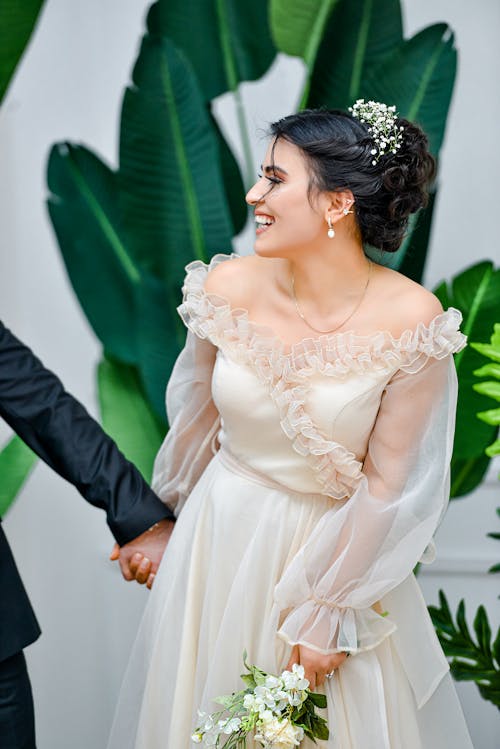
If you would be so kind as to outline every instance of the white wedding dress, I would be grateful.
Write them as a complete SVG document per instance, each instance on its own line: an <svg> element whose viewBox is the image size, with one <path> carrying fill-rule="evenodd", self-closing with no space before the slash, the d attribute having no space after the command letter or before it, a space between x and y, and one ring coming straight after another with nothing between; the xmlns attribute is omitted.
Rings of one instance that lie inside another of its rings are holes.
<svg viewBox="0 0 500 749"><path fill-rule="evenodd" d="M330 740L318 744L329 749L472 749L471 743L447 665L412 571L418 561L432 558L432 538L446 506L456 398L456 374L451 354L466 345L458 329L461 314L453 308L395 340L387 331L363 337L347 332L303 340L288 351L271 330L252 322L245 311L232 309L224 298L203 291L208 267L197 260L188 266L180 314L189 329L186 346L176 362L167 391L167 411L171 428L155 462L154 488L179 517L153 587L126 674L108 749L188 749L198 710L218 710L211 698L241 689L242 655L246 649L249 661L270 672L279 673L287 663L292 643L303 643L326 653L344 649L352 653L326 685ZM231 256L217 255L211 263L232 262Z"/></svg>

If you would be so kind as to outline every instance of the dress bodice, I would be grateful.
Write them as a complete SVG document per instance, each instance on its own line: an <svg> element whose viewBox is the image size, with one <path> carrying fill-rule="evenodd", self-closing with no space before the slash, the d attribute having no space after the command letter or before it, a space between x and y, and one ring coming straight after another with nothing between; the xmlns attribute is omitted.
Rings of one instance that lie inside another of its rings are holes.
<svg viewBox="0 0 500 749"><path fill-rule="evenodd" d="M258 472L296 492L319 493L316 472L312 470L308 459L309 449L306 444L300 452L293 446L302 420L307 419L310 423L304 423L305 431L314 441L320 434L325 444L339 443L351 456L349 462L354 474L360 470L387 377L386 372L370 372L354 374L333 384L331 378L319 372L308 376L307 385L290 403L291 413L280 420L279 408L269 394L268 385L260 379L252 366L235 360L219 349L212 379L212 392L215 404L221 415L220 443L238 459Z"/></svg>
<svg viewBox="0 0 500 749"><path fill-rule="evenodd" d="M398 372L415 373L421 370L430 358L442 359L465 345L465 338L458 330L461 319L460 311L452 308L436 317L428 326L421 324L395 338L387 331L378 331L368 336L360 336L351 331L305 339L287 348L270 328L253 322L245 309L233 309L226 298L205 292L204 283L210 268L235 256L216 255L209 266L198 260L188 265L184 288L184 300L179 311L188 328L201 338L208 338L218 349L212 382L212 395L222 419L219 439L236 457L257 471L295 491L321 493L341 500L351 495L361 481L364 458L386 385Z"/></svg>

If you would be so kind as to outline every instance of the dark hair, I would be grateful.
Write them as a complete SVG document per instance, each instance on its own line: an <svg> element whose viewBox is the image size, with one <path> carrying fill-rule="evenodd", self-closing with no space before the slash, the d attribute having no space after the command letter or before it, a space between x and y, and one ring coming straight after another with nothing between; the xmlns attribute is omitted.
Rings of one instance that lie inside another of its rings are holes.
<svg viewBox="0 0 500 749"><path fill-rule="evenodd" d="M427 204L428 196L427 188L435 173L435 161L428 149L428 140L421 128L405 119L397 119L396 124L403 127L401 147L394 153L385 153L374 165L372 151L374 145L367 126L349 114L339 110L315 110L311 109L287 116L273 123L270 129L275 141L283 139L299 147L305 155L312 172L311 187L323 191L351 190L355 200L355 214L363 243L388 252L394 252L401 246L408 224L409 216Z"/></svg>

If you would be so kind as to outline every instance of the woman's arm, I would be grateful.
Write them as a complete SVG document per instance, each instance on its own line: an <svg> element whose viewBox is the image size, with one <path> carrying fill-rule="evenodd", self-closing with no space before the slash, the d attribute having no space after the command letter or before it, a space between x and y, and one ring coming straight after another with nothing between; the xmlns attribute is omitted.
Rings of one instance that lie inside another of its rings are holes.
<svg viewBox="0 0 500 749"><path fill-rule="evenodd" d="M292 645L303 645L325 655L343 651L354 653L375 647L395 629L389 617L382 617L372 606L409 576L431 540L447 504L449 492L449 464L452 452L457 384L453 359L448 356L442 360L432 359L417 373L399 371L388 384L384 393L364 464L364 478L356 491L342 506L333 508L320 521L305 545L292 561L276 588L275 597L284 618L278 634Z"/></svg>

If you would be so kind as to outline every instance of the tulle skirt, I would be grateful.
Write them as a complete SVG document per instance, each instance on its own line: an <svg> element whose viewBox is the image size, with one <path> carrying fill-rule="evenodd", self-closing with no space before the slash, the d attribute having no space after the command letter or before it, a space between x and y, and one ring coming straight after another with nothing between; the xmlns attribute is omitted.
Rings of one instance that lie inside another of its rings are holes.
<svg viewBox="0 0 500 749"><path fill-rule="evenodd" d="M249 661L272 673L281 673L288 660L291 648L277 636L280 615L273 602L274 587L292 557L304 543L322 514L332 507L333 501L322 495L296 494L236 464L221 452L213 458L183 508L153 586L124 679L108 749L189 749L199 709L209 713L220 708L212 698L242 689L243 651L247 651ZM444 676L425 704L418 710L408 677L393 638L389 637L377 647L347 659L325 686L330 739L317 745L329 749L473 749L449 674ZM306 739L301 746L312 749L314 744ZM248 747L256 747L254 740L248 740Z"/></svg>

